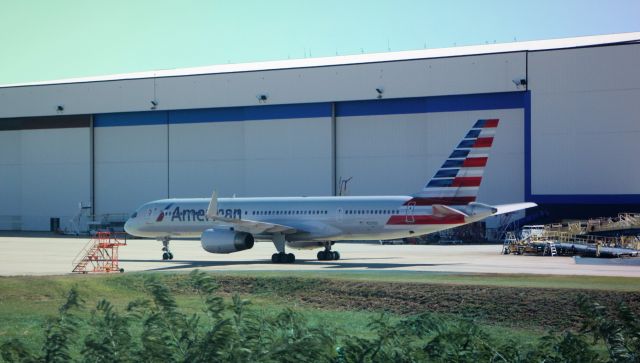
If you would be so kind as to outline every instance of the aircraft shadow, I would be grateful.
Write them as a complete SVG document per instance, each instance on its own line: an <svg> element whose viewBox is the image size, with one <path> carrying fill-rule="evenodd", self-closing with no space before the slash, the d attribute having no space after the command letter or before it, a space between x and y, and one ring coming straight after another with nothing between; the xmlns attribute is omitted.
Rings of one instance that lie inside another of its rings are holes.
<svg viewBox="0 0 640 363"><path fill-rule="evenodd" d="M373 262L350 262L350 259L343 259L336 261L319 261L315 259L297 259L293 265L314 266L321 267L322 270L327 269L348 269L352 268L371 269L383 269L417 267L427 267L453 265L460 265L457 263L405 263ZM258 265L283 266L290 266L290 264L273 264L269 258L264 260L222 261L183 260L177 260L165 261L171 266L148 269L148 271L175 271L185 269L243 265L252 266ZM164 262L159 260L148 260L120 259L121 263L131 262L132 263L153 263ZM386 258L372 258L369 260L382 260ZM363 260L362 258L352 260Z"/></svg>

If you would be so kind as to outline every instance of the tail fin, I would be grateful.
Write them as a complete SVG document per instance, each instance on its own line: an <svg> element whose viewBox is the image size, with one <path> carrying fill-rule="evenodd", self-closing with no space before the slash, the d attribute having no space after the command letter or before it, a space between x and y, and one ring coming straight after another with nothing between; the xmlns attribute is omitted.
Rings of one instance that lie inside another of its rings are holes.
<svg viewBox="0 0 640 363"><path fill-rule="evenodd" d="M421 191L413 195L414 198L407 202L407 204L420 205L432 205L436 204L447 205L465 205L476 200L477 195L488 158L488 153L492 145L496 129L499 123L499 119L479 119L468 132L434 176Z"/></svg>

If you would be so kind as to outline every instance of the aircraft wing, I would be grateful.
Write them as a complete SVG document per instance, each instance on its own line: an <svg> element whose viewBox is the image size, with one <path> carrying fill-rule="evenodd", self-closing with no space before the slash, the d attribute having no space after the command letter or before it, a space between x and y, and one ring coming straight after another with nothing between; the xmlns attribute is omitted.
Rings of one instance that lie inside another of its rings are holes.
<svg viewBox="0 0 640 363"><path fill-rule="evenodd" d="M518 203L498 205L492 205L492 207L497 209L497 211L492 215L496 215L509 213L534 207L538 206L537 205L536 203L527 202L529 203Z"/></svg>
<svg viewBox="0 0 640 363"><path fill-rule="evenodd" d="M271 223L248 220L231 219L222 217L216 217L212 219L214 220L224 222L224 223L233 225L235 230L241 232L246 232L255 235L278 233L289 234L295 233L298 231L294 228L289 226Z"/></svg>
<svg viewBox="0 0 640 363"><path fill-rule="evenodd" d="M211 201L207 210L207 216L209 220L221 222L232 225L237 231L250 233L256 235L277 233L290 234L298 232L298 230L289 226L272 223L249 220L244 220L226 217L217 215L217 198L215 190L212 195Z"/></svg>

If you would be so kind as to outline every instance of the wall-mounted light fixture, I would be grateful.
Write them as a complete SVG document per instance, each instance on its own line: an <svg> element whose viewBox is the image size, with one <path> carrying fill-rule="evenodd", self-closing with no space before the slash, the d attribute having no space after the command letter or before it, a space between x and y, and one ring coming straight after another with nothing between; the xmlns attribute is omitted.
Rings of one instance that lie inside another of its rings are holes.
<svg viewBox="0 0 640 363"><path fill-rule="evenodd" d="M56 110L59 112L63 112L64 110L64 105L57 105Z"/></svg>
<svg viewBox="0 0 640 363"><path fill-rule="evenodd" d="M516 86L518 88L522 87L526 87L527 85L527 80L523 78L521 79L513 79L512 81Z"/></svg>
<svg viewBox="0 0 640 363"><path fill-rule="evenodd" d="M151 105L150 109L155 110L157 108L158 104L159 103L155 100L152 100L150 101Z"/></svg>
<svg viewBox="0 0 640 363"><path fill-rule="evenodd" d="M379 98L379 99L383 97L384 89L380 87L375 89L378 95L377 94L377 98Z"/></svg>
<svg viewBox="0 0 640 363"><path fill-rule="evenodd" d="M268 95L266 94L261 94L257 96L257 98L260 104L261 103L266 103L266 102L268 99Z"/></svg>

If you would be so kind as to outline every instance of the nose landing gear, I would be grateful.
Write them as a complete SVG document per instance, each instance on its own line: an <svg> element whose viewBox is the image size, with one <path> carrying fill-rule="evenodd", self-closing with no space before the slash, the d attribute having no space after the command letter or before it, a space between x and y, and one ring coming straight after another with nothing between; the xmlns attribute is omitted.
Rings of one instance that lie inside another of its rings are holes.
<svg viewBox="0 0 640 363"><path fill-rule="evenodd" d="M170 239L166 238L165 237L162 241L163 246L162 249L163 252L162 257L163 260L172 260L174 256L173 255L169 249L169 245Z"/></svg>

